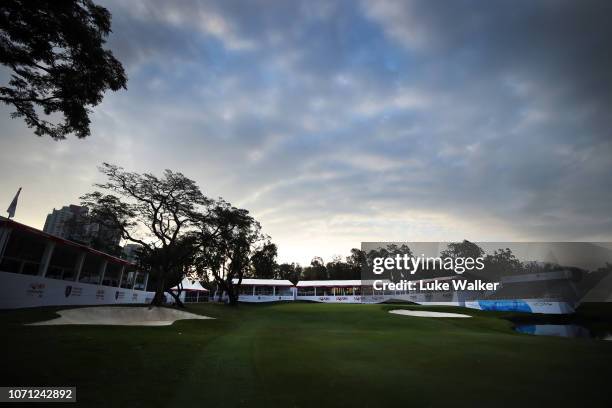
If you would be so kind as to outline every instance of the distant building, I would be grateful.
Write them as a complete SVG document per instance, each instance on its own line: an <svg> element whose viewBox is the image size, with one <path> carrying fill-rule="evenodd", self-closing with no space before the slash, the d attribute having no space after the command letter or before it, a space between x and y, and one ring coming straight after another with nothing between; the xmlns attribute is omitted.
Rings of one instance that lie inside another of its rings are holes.
<svg viewBox="0 0 612 408"><path fill-rule="evenodd" d="M135 263L137 262L138 252L142 247L142 245L133 243L129 243L124 246L122 250L122 258L130 262Z"/></svg>
<svg viewBox="0 0 612 408"><path fill-rule="evenodd" d="M75 205L63 206L60 210L55 209L47 216L43 231L61 238L87 245L110 254L117 255L120 249L119 245L121 238L121 230L109 227L99 222L93 220L90 215L87 207Z"/></svg>
<svg viewBox="0 0 612 408"><path fill-rule="evenodd" d="M60 210L55 209L47 216L43 230L45 232L56 236L62 238L81 242L86 240L87 232L87 223L88 208L75 205L63 206Z"/></svg>

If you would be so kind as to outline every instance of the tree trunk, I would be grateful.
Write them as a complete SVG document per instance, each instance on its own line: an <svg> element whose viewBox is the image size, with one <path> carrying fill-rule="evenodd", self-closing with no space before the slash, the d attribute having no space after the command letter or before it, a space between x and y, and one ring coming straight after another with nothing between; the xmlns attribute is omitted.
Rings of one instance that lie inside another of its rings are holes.
<svg viewBox="0 0 612 408"><path fill-rule="evenodd" d="M232 284L227 290L228 296L229 305L234 306L238 304L238 297L235 292L235 289Z"/></svg>
<svg viewBox="0 0 612 408"><path fill-rule="evenodd" d="M164 289L165 284L165 280L164 278L160 278L157 283L157 285L154 297L151 303L152 306L161 306L164 304L165 298L165 287Z"/></svg>
<svg viewBox="0 0 612 408"><path fill-rule="evenodd" d="M180 308L185 309L185 306L183 302L181 301L180 296L180 292L175 294L173 291L170 290L166 292L169 293L174 299L176 303L176 306Z"/></svg>

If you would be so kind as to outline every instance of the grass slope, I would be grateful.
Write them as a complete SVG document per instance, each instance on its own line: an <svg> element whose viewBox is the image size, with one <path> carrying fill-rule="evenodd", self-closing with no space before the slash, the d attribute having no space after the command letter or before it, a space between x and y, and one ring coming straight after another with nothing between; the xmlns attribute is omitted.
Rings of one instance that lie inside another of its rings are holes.
<svg viewBox="0 0 612 408"><path fill-rule="evenodd" d="M510 322L501 318L503 314L468 311L476 317L469 319L434 319L392 315L386 312L395 308L420 309L414 306L289 303L270 305L241 305L235 308L211 304L190 306L188 311L213 316L216 320L180 321L169 327L23 326L23 322L42 320L54 317L53 309L0 312L2 385L77 385L78 405L126 407L208 406L213 407L254 406L314 407L325 406L417 406L610 406L609 380L612 376L612 342L532 336L513 333Z"/></svg>

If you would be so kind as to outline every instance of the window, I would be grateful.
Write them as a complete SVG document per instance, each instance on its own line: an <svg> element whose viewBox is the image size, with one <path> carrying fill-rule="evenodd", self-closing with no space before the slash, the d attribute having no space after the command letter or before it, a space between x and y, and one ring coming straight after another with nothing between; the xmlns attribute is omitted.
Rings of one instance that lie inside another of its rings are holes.
<svg viewBox="0 0 612 408"><path fill-rule="evenodd" d="M53 251L45 277L56 279L73 280L77 274L75 270L80 253L77 249L68 246L56 245Z"/></svg>
<svg viewBox="0 0 612 408"><path fill-rule="evenodd" d="M361 291L364 296L372 296L373 294L373 287L371 286L364 286Z"/></svg>
<svg viewBox="0 0 612 408"><path fill-rule="evenodd" d="M315 295L313 287L299 287L298 290L297 295L300 296L313 296Z"/></svg>
<svg viewBox="0 0 612 408"><path fill-rule="evenodd" d="M102 285L115 287L119 287L119 281L122 268L122 265L114 262L108 261L105 272L102 282Z"/></svg>
<svg viewBox="0 0 612 408"><path fill-rule="evenodd" d="M185 302L197 302L197 295L198 295L197 291L186 291L185 294Z"/></svg>
<svg viewBox="0 0 612 408"><path fill-rule="evenodd" d="M84 262L79 279L79 282L83 283L98 284L100 279L101 266L102 267L104 260L102 257L90 253L86 254Z"/></svg>
<svg viewBox="0 0 612 408"><path fill-rule="evenodd" d="M4 257L0 263L0 271L7 272L17 273L21 273L21 270L23 262L21 260L13 258L5 257Z"/></svg>
<svg viewBox="0 0 612 408"><path fill-rule="evenodd" d="M292 292L291 287L281 286L276 286L276 289L275 294L278 296L291 296L292 294Z"/></svg>
<svg viewBox="0 0 612 408"><path fill-rule="evenodd" d="M126 266L126 268L123 274L120 287L123 288L127 288L131 289L133 286L136 272L133 266Z"/></svg>
<svg viewBox="0 0 612 408"><path fill-rule="evenodd" d="M208 302L208 292L206 291L186 291L185 294L185 302L187 303L204 302Z"/></svg>
<svg viewBox="0 0 612 408"><path fill-rule="evenodd" d="M249 285L241 285L239 294L245 296L252 296L253 294L253 286Z"/></svg>
<svg viewBox="0 0 612 408"><path fill-rule="evenodd" d="M334 288L328 287L316 287L315 290L315 295L318 296L333 296L334 294Z"/></svg>
<svg viewBox="0 0 612 408"><path fill-rule="evenodd" d="M146 278L146 273L138 272L136 272L135 279L134 289L137 290L146 290L145 284Z"/></svg>
<svg viewBox="0 0 612 408"><path fill-rule="evenodd" d="M5 250L4 255L0 263L0 270L6 272L20 273L30 275L37 275L39 271L39 267L47 242L44 238L19 230L12 230L9 237Z"/></svg>
<svg viewBox="0 0 612 408"><path fill-rule="evenodd" d="M255 289L255 294L258 296L269 296L273 295L273 286L256 286Z"/></svg>

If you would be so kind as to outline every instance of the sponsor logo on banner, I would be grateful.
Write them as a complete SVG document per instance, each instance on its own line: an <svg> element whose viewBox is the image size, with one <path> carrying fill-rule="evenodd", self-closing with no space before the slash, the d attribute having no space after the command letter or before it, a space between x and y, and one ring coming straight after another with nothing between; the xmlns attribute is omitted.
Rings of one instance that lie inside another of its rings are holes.
<svg viewBox="0 0 612 408"><path fill-rule="evenodd" d="M26 289L26 294L27 296L31 296L42 297L46 287L44 283L29 283L27 291Z"/></svg>
<svg viewBox="0 0 612 408"><path fill-rule="evenodd" d="M116 291L115 295L115 299L117 300L124 299L125 295L125 293L120 291Z"/></svg>
<svg viewBox="0 0 612 408"><path fill-rule="evenodd" d="M65 297L80 297L82 294L82 288L80 287L74 287L71 285L67 285L65 289Z"/></svg>
<svg viewBox="0 0 612 408"><path fill-rule="evenodd" d="M138 294L137 293L133 293L132 296L132 301L137 301L138 297Z"/></svg>
<svg viewBox="0 0 612 408"><path fill-rule="evenodd" d="M98 289L96 292L96 299L99 300L104 300L105 296L105 291L102 289Z"/></svg>

